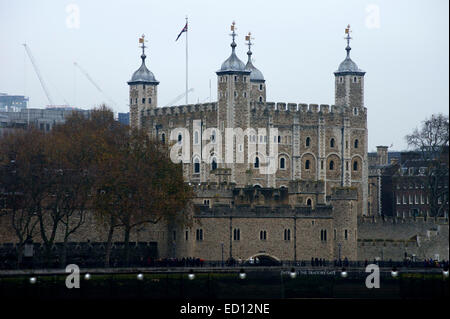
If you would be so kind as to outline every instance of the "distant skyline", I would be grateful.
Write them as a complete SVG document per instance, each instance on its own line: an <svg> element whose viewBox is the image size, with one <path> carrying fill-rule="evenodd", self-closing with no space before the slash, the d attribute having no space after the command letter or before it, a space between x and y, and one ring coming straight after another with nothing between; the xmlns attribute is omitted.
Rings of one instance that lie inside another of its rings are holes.
<svg viewBox="0 0 450 319"><path fill-rule="evenodd" d="M211 100L216 101L217 78L215 73L231 51L230 24L235 20L238 35L236 39L238 56L243 62L247 62L245 36L250 30L255 40L252 48L254 65L264 74L267 87L267 102L334 104L334 72L345 57L344 28L350 23L352 30L351 57L365 72L365 105L368 111L369 151L374 151L377 145L393 145L392 150L403 150L407 148L404 137L434 112L448 114L449 100L449 4L447 0L379 1L344 0L296 1L215 1L207 0L185 1L102 1L73 0L63 1L0 0L0 92L30 96L29 107L42 108L49 104L22 44L27 43L56 104L68 104L87 109L105 102L117 112L128 112L128 80L141 63L138 39L144 33L147 39L146 64L160 83L158 90L158 106L164 106L185 91L185 34L174 42L185 23L185 15L189 16L189 87L195 90L189 94L189 104L209 102L211 81ZM104 93L100 92L73 63L78 62ZM184 104L183 98L175 104Z"/></svg>

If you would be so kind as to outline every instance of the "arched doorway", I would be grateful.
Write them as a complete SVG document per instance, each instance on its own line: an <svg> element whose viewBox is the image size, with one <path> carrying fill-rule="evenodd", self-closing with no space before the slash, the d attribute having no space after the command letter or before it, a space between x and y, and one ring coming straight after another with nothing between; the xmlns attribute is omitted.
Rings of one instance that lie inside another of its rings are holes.
<svg viewBox="0 0 450 319"><path fill-rule="evenodd" d="M277 266L281 265L281 260L278 258L274 256L264 253L259 253L252 256L245 260L244 265L266 266Z"/></svg>

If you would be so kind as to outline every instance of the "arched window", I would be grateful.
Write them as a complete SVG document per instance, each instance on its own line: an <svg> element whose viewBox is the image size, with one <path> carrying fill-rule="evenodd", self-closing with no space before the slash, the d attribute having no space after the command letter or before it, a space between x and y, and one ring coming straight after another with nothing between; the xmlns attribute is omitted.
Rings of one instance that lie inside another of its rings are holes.
<svg viewBox="0 0 450 319"><path fill-rule="evenodd" d="M194 136L194 144L198 145L199 143L199 132L197 131L195 131Z"/></svg>
<svg viewBox="0 0 450 319"><path fill-rule="evenodd" d="M261 83L259 86L259 90L262 91L263 90L263 86Z"/></svg>
<svg viewBox="0 0 450 319"><path fill-rule="evenodd" d="M307 206L311 207L312 205L312 201L309 197L307 200Z"/></svg>
<svg viewBox="0 0 450 319"><path fill-rule="evenodd" d="M285 169L286 167L286 159L283 157L281 157L280 160L280 166L279 164L280 169Z"/></svg>
<svg viewBox="0 0 450 319"><path fill-rule="evenodd" d="M358 148L359 144L359 143L358 139L355 139L354 144L354 148Z"/></svg>
<svg viewBox="0 0 450 319"><path fill-rule="evenodd" d="M333 138L331 138L330 143L330 147L333 148L335 147L335 139Z"/></svg>
<svg viewBox="0 0 450 319"><path fill-rule="evenodd" d="M142 99L142 104L145 104L145 100L147 99L143 98Z"/></svg>
<svg viewBox="0 0 450 319"><path fill-rule="evenodd" d="M257 155L255 158L254 164L254 168L259 168L259 158Z"/></svg>
<svg viewBox="0 0 450 319"><path fill-rule="evenodd" d="M181 132L178 136L178 144L181 144L182 140L182 136Z"/></svg>
<svg viewBox="0 0 450 319"><path fill-rule="evenodd" d="M162 144L165 144L165 133L162 133L161 136L161 140Z"/></svg>
<svg viewBox="0 0 450 319"><path fill-rule="evenodd" d="M217 163L215 158L213 158L211 164L211 170L216 170L217 168Z"/></svg>
<svg viewBox="0 0 450 319"><path fill-rule="evenodd" d="M259 98L259 102L263 102L263 97L261 95Z"/></svg>
<svg viewBox="0 0 450 319"><path fill-rule="evenodd" d="M358 163L359 162L355 161L353 163L353 170L356 171L358 170Z"/></svg>
<svg viewBox="0 0 450 319"><path fill-rule="evenodd" d="M285 229L284 232L284 240L286 241L290 241L291 239L291 234L290 229Z"/></svg>
<svg viewBox="0 0 450 319"><path fill-rule="evenodd" d="M334 170L334 162L332 159L329 164L329 168L330 170Z"/></svg>
<svg viewBox="0 0 450 319"><path fill-rule="evenodd" d="M306 144L305 142L306 147L309 147L310 145L311 140L310 137L307 137L306 140Z"/></svg>
<svg viewBox="0 0 450 319"><path fill-rule="evenodd" d="M305 162L305 169L308 169L306 170L310 169L310 162L311 161L307 160Z"/></svg>
<svg viewBox="0 0 450 319"><path fill-rule="evenodd" d="M200 174L200 162L198 158L196 157L194 160L194 173L198 174L199 172Z"/></svg>

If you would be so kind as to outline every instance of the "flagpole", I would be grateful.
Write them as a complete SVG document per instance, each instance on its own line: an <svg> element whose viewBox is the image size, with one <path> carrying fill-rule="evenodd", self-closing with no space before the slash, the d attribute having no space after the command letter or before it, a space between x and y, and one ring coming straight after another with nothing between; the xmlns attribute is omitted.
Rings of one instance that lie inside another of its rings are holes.
<svg viewBox="0 0 450 319"><path fill-rule="evenodd" d="M189 28L188 23L188 18L186 15L186 28L187 26L186 33L186 86L185 90L186 100L186 106L188 103L188 32Z"/></svg>

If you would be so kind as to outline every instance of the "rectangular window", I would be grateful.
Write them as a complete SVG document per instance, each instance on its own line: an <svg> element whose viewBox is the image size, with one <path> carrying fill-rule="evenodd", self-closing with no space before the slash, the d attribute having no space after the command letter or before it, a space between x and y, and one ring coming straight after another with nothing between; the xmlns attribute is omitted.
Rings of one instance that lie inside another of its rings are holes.
<svg viewBox="0 0 450 319"><path fill-rule="evenodd" d="M413 199L411 193L409 196L409 202L407 203L412 204L413 204Z"/></svg>
<svg viewBox="0 0 450 319"><path fill-rule="evenodd" d="M188 241L189 237L189 232L187 229L185 232L185 240Z"/></svg>
<svg viewBox="0 0 450 319"><path fill-rule="evenodd" d="M196 240L198 241L202 241L203 239L203 230L201 229L197 229L196 232Z"/></svg>
<svg viewBox="0 0 450 319"><path fill-rule="evenodd" d="M338 230L334 229L334 240L338 239L337 238L337 231Z"/></svg>
<svg viewBox="0 0 450 319"><path fill-rule="evenodd" d="M400 195L397 195L397 204L401 204L401 200Z"/></svg>
<svg viewBox="0 0 450 319"><path fill-rule="evenodd" d="M344 236L345 240L348 240L348 231L346 228L344 231Z"/></svg>

